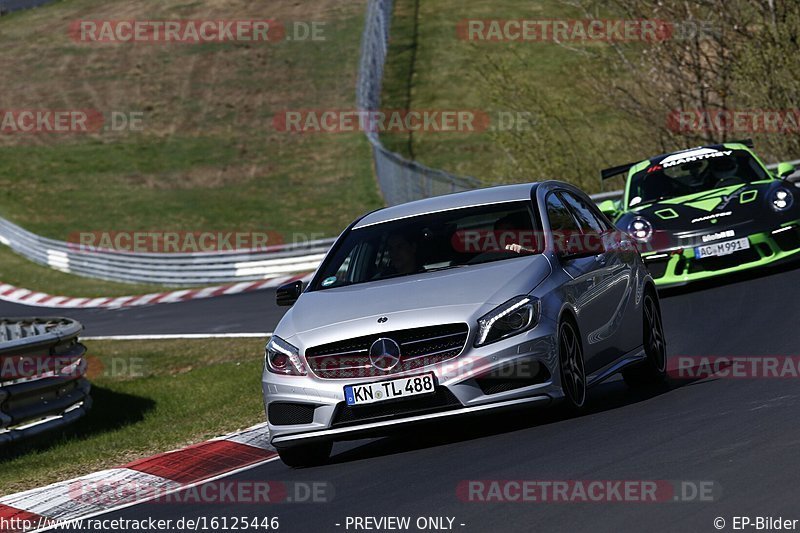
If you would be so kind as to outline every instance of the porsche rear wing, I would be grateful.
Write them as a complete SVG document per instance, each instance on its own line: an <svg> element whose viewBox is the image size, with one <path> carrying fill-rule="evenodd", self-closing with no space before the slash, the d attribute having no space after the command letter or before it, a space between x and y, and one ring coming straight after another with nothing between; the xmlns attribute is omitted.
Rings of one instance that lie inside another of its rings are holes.
<svg viewBox="0 0 800 533"><path fill-rule="evenodd" d="M742 140L737 140L727 141L722 144L740 144L752 149L754 148L754 141L751 139L744 139Z"/></svg>
<svg viewBox="0 0 800 533"><path fill-rule="evenodd" d="M605 181L606 180L621 174L627 173L629 169L638 164L639 162L626 164L601 170L600 172L601 176L601 180Z"/></svg>

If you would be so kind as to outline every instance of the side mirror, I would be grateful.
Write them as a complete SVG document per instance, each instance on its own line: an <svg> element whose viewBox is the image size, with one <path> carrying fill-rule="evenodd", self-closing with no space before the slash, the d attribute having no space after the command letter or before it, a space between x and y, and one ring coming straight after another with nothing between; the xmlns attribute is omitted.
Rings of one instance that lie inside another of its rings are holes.
<svg viewBox="0 0 800 533"><path fill-rule="evenodd" d="M616 200L606 200L597 204L598 209L613 221L619 215L620 211L620 201Z"/></svg>
<svg viewBox="0 0 800 533"><path fill-rule="evenodd" d="M786 162L782 162L777 165L776 174L779 178L784 179L791 175L795 172L795 167L790 163Z"/></svg>
<svg viewBox="0 0 800 533"><path fill-rule="evenodd" d="M276 292L276 301L278 306L292 306L299 298L303 290L303 284L300 280L285 284L279 287Z"/></svg>

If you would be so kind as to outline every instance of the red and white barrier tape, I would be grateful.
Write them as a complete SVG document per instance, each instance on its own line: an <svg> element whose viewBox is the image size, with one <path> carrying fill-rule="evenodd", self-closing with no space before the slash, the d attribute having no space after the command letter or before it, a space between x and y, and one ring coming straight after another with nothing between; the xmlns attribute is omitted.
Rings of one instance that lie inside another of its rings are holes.
<svg viewBox="0 0 800 533"><path fill-rule="evenodd" d="M8 284L0 284L0 300L31 306L51 308L118 308L180 302L194 299L209 298L277 287L286 283L297 280L310 280L311 274L305 273L291 276L282 276L260 281L238 283L230 285L156 293L134 296L87 298L78 298L62 296L55 296L44 293L16 287Z"/></svg>

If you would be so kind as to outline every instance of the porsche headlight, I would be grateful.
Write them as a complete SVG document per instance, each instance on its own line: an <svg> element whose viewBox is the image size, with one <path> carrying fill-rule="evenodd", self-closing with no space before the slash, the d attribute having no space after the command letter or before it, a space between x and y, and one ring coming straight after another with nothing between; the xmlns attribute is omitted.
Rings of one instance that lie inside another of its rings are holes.
<svg viewBox="0 0 800 533"><path fill-rule="evenodd" d="M638 241L647 241L652 237L653 231L653 226L646 218L638 217L633 219L628 226L628 233Z"/></svg>
<svg viewBox="0 0 800 533"><path fill-rule="evenodd" d="M787 189L782 187L777 189L776 189L772 195L771 202L773 209L777 211L784 211L792 207L794 200L792 193Z"/></svg>
<svg viewBox="0 0 800 533"><path fill-rule="evenodd" d="M485 315L478 320L478 332L475 342L476 347L486 345L526 331L534 327L538 321L540 309L540 303L538 299L528 296L518 296L503 304Z"/></svg>
<svg viewBox="0 0 800 533"><path fill-rule="evenodd" d="M295 347L274 334L270 339L266 346L265 353L266 366L270 372L278 374L298 376L303 376L307 374L305 367L299 355L299 350Z"/></svg>

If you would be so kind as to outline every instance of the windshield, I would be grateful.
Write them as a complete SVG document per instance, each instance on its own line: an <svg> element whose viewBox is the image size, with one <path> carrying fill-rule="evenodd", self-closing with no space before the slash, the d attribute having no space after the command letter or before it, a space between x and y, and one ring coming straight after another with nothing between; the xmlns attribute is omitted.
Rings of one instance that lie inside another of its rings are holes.
<svg viewBox="0 0 800 533"><path fill-rule="evenodd" d="M325 260L311 290L317 290L453 268L509 259L540 252L541 247L536 241L540 224L532 216L529 201L516 201L476 207L462 208L390 221L351 230L334 253Z"/></svg>
<svg viewBox="0 0 800 533"><path fill-rule="evenodd" d="M634 174L631 179L629 197L629 207L661 200L698 193L714 189L769 179L769 175L752 155L744 150L720 150L704 148L671 155L641 171Z"/></svg>

